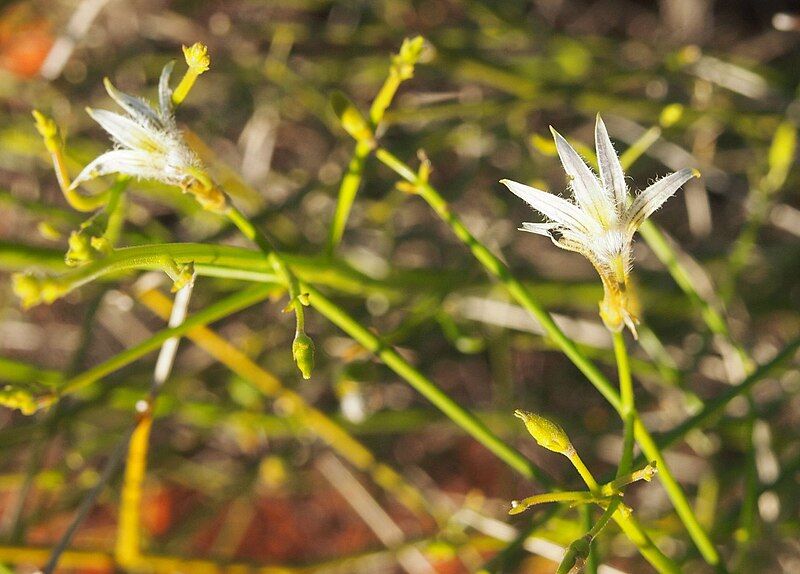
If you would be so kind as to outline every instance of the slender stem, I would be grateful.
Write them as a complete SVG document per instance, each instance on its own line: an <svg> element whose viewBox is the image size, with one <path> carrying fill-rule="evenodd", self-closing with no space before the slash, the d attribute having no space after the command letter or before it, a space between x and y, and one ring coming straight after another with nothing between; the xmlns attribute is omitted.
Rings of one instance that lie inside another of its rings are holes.
<svg viewBox="0 0 800 574"><path fill-rule="evenodd" d="M309 303L319 312L383 361L388 366L409 382L413 387L457 424L507 464L526 477L544 482L549 482L540 470L517 450L509 445L492 432L471 413L456 403L433 382L410 364L392 348L386 345L380 337L359 323L338 306L310 285L302 284L303 290L309 293Z"/></svg>
<svg viewBox="0 0 800 574"><path fill-rule="evenodd" d="M508 514L514 515L522 513L530 507L535 505L556 502L591 503L598 503L604 499L598 498L595 494L585 491L560 491L558 492L549 492L535 495L516 501L512 501L512 507Z"/></svg>
<svg viewBox="0 0 800 574"><path fill-rule="evenodd" d="M368 141L360 141L356 143L353 155L348 165L339 187L336 206L326 249L327 255L332 255L342 240L352 206L362 181L364 168L373 147Z"/></svg>
<svg viewBox="0 0 800 574"><path fill-rule="evenodd" d="M759 366L739 384L731 388L723 394L713 399L706 401L702 410L686 420L671 430L658 437L657 443L660 448L666 448L672 445L682 438L690 431L701 426L710 419L723 412L726 406L735 398L747 393L754 385L767 376L778 366L788 360L792 359L800 345L800 336L791 341L777 354L770 361Z"/></svg>
<svg viewBox="0 0 800 574"><path fill-rule="evenodd" d="M71 187L71 180L64 155L64 141L54 120L45 116L38 111L34 111L33 115L35 119L37 128L51 157L59 186L68 204L77 211L90 212L97 210L108 202L111 190L107 189L96 195L86 196Z"/></svg>
<svg viewBox="0 0 800 574"><path fill-rule="evenodd" d="M153 420L152 413L149 409L138 418L128 447L123 484L120 499L120 506L115 549L115 557L118 564L125 568L135 568L141 559L141 537L140 533L142 485L144 479L150 432Z"/></svg>
<svg viewBox="0 0 800 574"><path fill-rule="evenodd" d="M169 338L182 335L194 327L211 323L266 299L274 290L277 286L260 284L240 291L229 297L210 305L188 317L184 323L179 326L162 330L145 340L131 347L100 364L66 381L58 390L58 396L63 396L82 389L111 373L131 363L146 354L158 348ZM49 397L50 402L57 397Z"/></svg>
<svg viewBox="0 0 800 574"><path fill-rule="evenodd" d="M596 546L590 543L589 552L584 569L587 574L597 574L597 570L599 558ZM592 519L592 507L587 505L580 508L584 528L589 536L588 532L591 532L593 528ZM607 516L604 523L604 526L612 516L613 512L606 509L600 519ZM618 500L618 497L613 500L612 504Z"/></svg>
<svg viewBox="0 0 800 574"><path fill-rule="evenodd" d="M416 187L418 193L451 228L456 236L468 246L478 261L507 288L510 293L540 324L548 335L616 410L622 414L621 398L610 382L599 370L578 348L574 342L557 326L548 312L540 305L527 288L512 275L506 266L469 232L467 228L451 211L448 204L435 189L426 182L418 181L415 172L385 149L376 150L376 157ZM719 554L700 526L688 500L667 466L663 464L664 458L659 448L646 428L635 413L634 436L648 459L658 461L660 471L659 476L678 514L707 562L715 565L722 564Z"/></svg>
<svg viewBox="0 0 800 574"><path fill-rule="evenodd" d="M621 414L624 424L624 432L623 449L616 477L620 477L630 473L633 459L634 439L634 424L636 416L633 385L626 346L622 332L614 332L613 337L613 345L617 362L622 408Z"/></svg>
<svg viewBox="0 0 800 574"><path fill-rule="evenodd" d="M115 447L100 476L90 492L85 495L75 516L67 529L51 552L48 561L41 571L44 574L53 574L62 554L69 545L73 536L93 506L96 499L114 475L121 464L134 428L130 427L119 441Z"/></svg>
<svg viewBox="0 0 800 574"><path fill-rule="evenodd" d="M615 505L612 515L614 519L629 539L634 543L645 558L661 573L679 574L681 571L677 564L658 549L639 525L630 514L624 513ZM573 448L565 454L576 469L591 492L597 497L602 497L602 489L577 452Z"/></svg>
<svg viewBox="0 0 800 574"><path fill-rule="evenodd" d="M303 290L309 293L309 302L316 310L374 354L458 425L517 472L530 479L536 479L547 485L550 481L542 471L528 460L518 451L498 437L471 413L456 403L436 385L411 365L372 331L364 327L310 285L302 284ZM635 519L618 511L615 515L615 519L632 542L636 544L643 556L661 573L679 573L679 567L655 546ZM599 490L599 486L584 465L585 479L590 489Z"/></svg>
<svg viewBox="0 0 800 574"><path fill-rule="evenodd" d="M239 210L232 205L226 211L226 215L240 230L245 236L256 244L273 267L278 275L283 278L290 296L290 304L295 313L296 319L296 334L304 333L304 310L300 295L301 295L298 279L279 254L268 237L258 228Z"/></svg>
<svg viewBox="0 0 800 574"><path fill-rule="evenodd" d="M596 495L600 494L600 487L591 472L585 464L582 459L574 449L565 454L580 475L583 480L592 493Z"/></svg>
<svg viewBox="0 0 800 574"><path fill-rule="evenodd" d="M115 554L118 564L128 569L136 568L141 562L141 535L140 531L142 486L146 472L150 433L153 421L153 410L158 396L172 370L177 352L180 338L176 336L166 340L162 345L153 372L153 378L148 399L137 402L137 422L129 445L121 497ZM175 294L175 302L168 317L168 327L176 327L182 324L185 320L194 284L193 278Z"/></svg>
<svg viewBox="0 0 800 574"><path fill-rule="evenodd" d="M336 422L308 403L302 396L285 388L277 377L254 362L243 352L207 327L197 325L184 335L244 380L250 383L265 395L281 402L291 408L292 414L300 422L299 427L310 430L356 468L370 474L375 482L392 494L408 508L418 514L430 513L432 506L423 493L407 481L393 469L379 462L371 452ZM139 294L138 299L148 308L162 318L169 317L171 305L167 297L154 289Z"/></svg>

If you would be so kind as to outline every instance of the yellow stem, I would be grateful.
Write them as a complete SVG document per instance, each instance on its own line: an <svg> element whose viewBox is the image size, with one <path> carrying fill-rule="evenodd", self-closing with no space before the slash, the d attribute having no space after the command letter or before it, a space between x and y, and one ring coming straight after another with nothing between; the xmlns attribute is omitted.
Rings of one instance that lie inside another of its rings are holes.
<svg viewBox="0 0 800 574"><path fill-rule="evenodd" d="M128 451L124 481L122 489L115 552L115 557L118 564L124 568L129 569L137 568L141 563L141 546L140 529L142 486L145 474L150 432L152 425L152 414L148 407L147 411L142 414L132 435Z"/></svg>

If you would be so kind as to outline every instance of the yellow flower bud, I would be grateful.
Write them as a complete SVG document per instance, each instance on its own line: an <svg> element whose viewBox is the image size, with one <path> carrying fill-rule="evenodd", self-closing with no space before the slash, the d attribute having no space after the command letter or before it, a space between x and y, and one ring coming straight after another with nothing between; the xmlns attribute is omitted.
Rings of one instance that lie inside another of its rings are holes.
<svg viewBox="0 0 800 574"><path fill-rule="evenodd" d="M665 128L669 128L678 122L682 117L685 109L684 106L678 103L674 103L666 106L660 113L659 120L660 125Z"/></svg>
<svg viewBox="0 0 800 574"><path fill-rule="evenodd" d="M60 140L58 127L56 123L53 119L46 116L37 110L31 111L35 121L35 127L43 139L48 152L53 153L60 144Z"/></svg>
<svg viewBox="0 0 800 574"><path fill-rule="evenodd" d="M210 58L207 46L199 42L198 42L189 47L182 45L182 50L188 67L197 75L202 74L210 68Z"/></svg>
<svg viewBox="0 0 800 574"><path fill-rule="evenodd" d="M312 339L304 333L299 332L296 335L292 345L292 353L294 360L304 379L310 379L314 366L315 350L315 346Z"/></svg>
<svg viewBox="0 0 800 574"><path fill-rule="evenodd" d="M31 415L37 412L39 408L35 399L31 393L25 389L15 388L7 384L4 388L0 389L0 405L13 409L18 409L23 415Z"/></svg>
<svg viewBox="0 0 800 574"><path fill-rule="evenodd" d="M29 308L41 303L41 295L40 282L38 278L29 274L17 273L12 276L13 290L16 296L21 299L23 308Z"/></svg>
<svg viewBox="0 0 800 574"><path fill-rule="evenodd" d="M539 445L551 451L567 455L574 450L572 445L566 433L562 427L556 423L548 419L537 414L517 409L514 413L515 416L523 421L528 431Z"/></svg>
<svg viewBox="0 0 800 574"><path fill-rule="evenodd" d="M343 128L350 135L357 141L371 142L374 138L374 134L372 128L366 119L353 102L340 92L336 91L331 94L330 101L331 105Z"/></svg>
<svg viewBox="0 0 800 574"><path fill-rule="evenodd" d="M22 304L25 309L35 306L43 302L49 304L66 294L69 290L68 286L53 278L41 277L26 273L17 273L12 276L12 287L14 292L21 300Z"/></svg>
<svg viewBox="0 0 800 574"><path fill-rule="evenodd" d="M406 38L402 44L399 53L392 58L392 63L390 73L402 80L406 80L412 78L414 73L414 67L419 60L426 42L422 36L418 36L412 39Z"/></svg>

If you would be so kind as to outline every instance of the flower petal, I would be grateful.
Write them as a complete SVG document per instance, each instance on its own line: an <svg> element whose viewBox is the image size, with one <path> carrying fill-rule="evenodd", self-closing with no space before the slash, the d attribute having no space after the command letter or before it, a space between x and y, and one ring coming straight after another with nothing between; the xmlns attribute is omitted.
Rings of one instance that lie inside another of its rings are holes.
<svg viewBox="0 0 800 574"><path fill-rule="evenodd" d="M115 88L108 78L104 78L104 85L110 97L131 116L138 121L142 123L148 123L155 127L161 127L161 121L155 110L145 101L137 97L131 96L120 91Z"/></svg>
<svg viewBox="0 0 800 574"><path fill-rule="evenodd" d="M518 230L528 232L549 237L552 237L551 232L558 225L554 223L538 223L522 222L522 227Z"/></svg>
<svg viewBox="0 0 800 574"><path fill-rule="evenodd" d="M164 152L165 146L159 139L159 132L143 127L131 119L110 111L87 108L87 113L120 144L129 148L148 151Z"/></svg>
<svg viewBox="0 0 800 574"><path fill-rule="evenodd" d="M141 151L120 149L106 152L89 163L72 182L69 189L74 189L84 182L106 174L117 173L144 178L159 179L159 174L163 173L165 166L158 162L158 156Z"/></svg>
<svg viewBox="0 0 800 574"><path fill-rule="evenodd" d="M574 229L580 232L588 233L590 229L596 228L595 222L575 205L560 197L513 181L504 179L500 182L507 186L509 190L538 211L557 224Z"/></svg>
<svg viewBox="0 0 800 574"><path fill-rule="evenodd" d="M615 151L602 118L598 114L596 120L595 141L601 181L606 193L614 202L617 214L622 215L627 210L627 187L623 170L618 157Z"/></svg>
<svg viewBox="0 0 800 574"><path fill-rule="evenodd" d="M635 231L644 221L648 217L661 206L685 183L693 177L700 175L698 171L690 169L684 169L667 176L654 183L636 197L627 212L626 219L626 226L630 232Z"/></svg>
<svg viewBox="0 0 800 574"><path fill-rule="evenodd" d="M169 84L172 71L175 63L174 61L170 61L163 67L159 82L159 102L162 120L167 123L171 118L173 109L172 100L172 90Z"/></svg>
<svg viewBox="0 0 800 574"><path fill-rule="evenodd" d="M567 141L551 127L551 131L554 138L559 156L566 172L570 179L571 187L578 205L604 226L610 223L614 213L613 207L610 200L606 196L598 179L581 157Z"/></svg>

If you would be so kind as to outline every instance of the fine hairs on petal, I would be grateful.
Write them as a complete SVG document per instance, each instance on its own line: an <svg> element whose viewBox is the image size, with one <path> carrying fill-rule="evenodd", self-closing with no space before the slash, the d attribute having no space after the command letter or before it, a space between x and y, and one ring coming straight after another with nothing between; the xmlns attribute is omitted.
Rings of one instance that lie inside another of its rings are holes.
<svg viewBox="0 0 800 574"><path fill-rule="evenodd" d="M550 193L509 180L500 181L512 192L545 217L545 221L538 223L523 223L520 230L549 237L557 247L584 255L596 269L604 285L604 298L600 305L600 313L606 327L617 332L627 327L636 336L636 297L628 278L632 270L632 239L640 225L687 181L700 174L690 169L684 169L658 180L634 198L628 207L629 194L623 170L604 123L598 113L596 120L595 139L599 169L599 179L574 148L555 129L551 129L559 157L570 181L575 203Z"/></svg>
<svg viewBox="0 0 800 574"><path fill-rule="evenodd" d="M186 143L172 116L172 91L168 83L175 62L171 62L164 66L159 82L159 110L155 109L145 100L123 93L116 89L107 78L104 82L107 92L124 111L126 115L106 110L87 109L87 113L109 134L117 145L117 149L106 152L87 165L72 183L71 188L96 177L112 173L118 173L144 179L151 179L186 189L203 170L199 159Z"/></svg>

